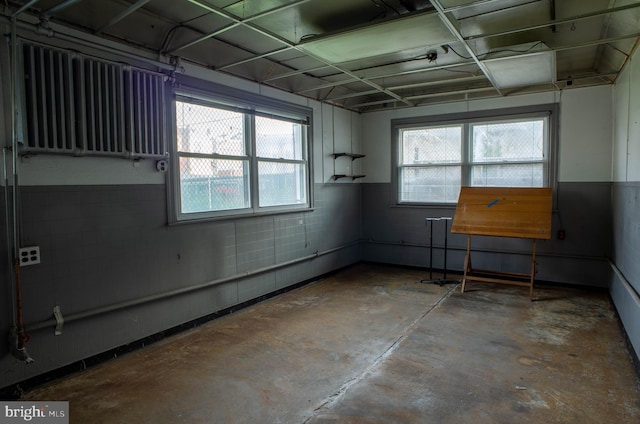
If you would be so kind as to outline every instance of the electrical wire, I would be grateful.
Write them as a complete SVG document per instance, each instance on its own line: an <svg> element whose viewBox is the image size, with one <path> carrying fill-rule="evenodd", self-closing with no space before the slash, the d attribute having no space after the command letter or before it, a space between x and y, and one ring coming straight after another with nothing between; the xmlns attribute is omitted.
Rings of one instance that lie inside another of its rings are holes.
<svg viewBox="0 0 640 424"><path fill-rule="evenodd" d="M483 53L476 55L477 58L484 58L489 55L499 53L506 52L525 53L531 50L544 42L541 41L534 43L534 44L528 48L523 50L511 49L503 49L491 51ZM459 57L465 59L472 59L472 56L465 56L456 51L451 45L446 45L446 47Z"/></svg>

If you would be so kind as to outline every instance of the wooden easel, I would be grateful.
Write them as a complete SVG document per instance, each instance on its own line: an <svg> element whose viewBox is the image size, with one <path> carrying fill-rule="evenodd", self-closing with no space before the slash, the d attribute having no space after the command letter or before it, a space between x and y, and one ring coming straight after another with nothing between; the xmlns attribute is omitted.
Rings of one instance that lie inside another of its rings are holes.
<svg viewBox="0 0 640 424"><path fill-rule="evenodd" d="M461 291L465 290L467 281L474 281L515 285L529 287L529 296L532 301L536 267L535 257L536 251L536 239L551 239L552 190L548 188L513 188L491 187L462 187L451 229L452 233L467 234L467 245ZM531 273L521 273L473 269L471 261L471 235L522 238L532 239Z"/></svg>

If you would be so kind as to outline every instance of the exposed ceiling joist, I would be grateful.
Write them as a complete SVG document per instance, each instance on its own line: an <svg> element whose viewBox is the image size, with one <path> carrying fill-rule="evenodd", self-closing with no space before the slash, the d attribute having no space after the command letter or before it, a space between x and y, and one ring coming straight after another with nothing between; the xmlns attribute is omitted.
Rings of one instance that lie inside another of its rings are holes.
<svg viewBox="0 0 640 424"><path fill-rule="evenodd" d="M509 35L527 31L565 24L600 16L636 8L640 7L640 2L622 6L573 16L561 19L554 20L538 24L521 27L510 30L464 37L465 42L466 41Z"/></svg>
<svg viewBox="0 0 640 424"><path fill-rule="evenodd" d="M18 28L37 32L32 37L61 37L68 43L70 38L56 32L66 26L74 37L83 32L125 45L122 57L130 57L132 49L139 49L142 57L155 58L162 69L170 62L183 61L360 112L385 107L404 107L456 99L492 97L610 83L615 80L640 39L640 1L636 0L477 0L384 0L244 0L238 3L215 0L179 0L153 2L149 0L5 0L4 19L16 19ZM538 65L543 65L550 76L536 79ZM89 48L91 42L80 38L77 45ZM570 23L579 21L580 25L569 27ZM325 51L319 47L326 40Z"/></svg>
<svg viewBox="0 0 640 424"><path fill-rule="evenodd" d="M140 8L152 0L139 0L135 3L134 3L117 15L115 16L102 26L95 31L95 34L99 34L103 32L107 28L115 24L133 13Z"/></svg>
<svg viewBox="0 0 640 424"><path fill-rule="evenodd" d="M445 24L464 47L471 58L482 71L498 93L502 94L494 77L486 66L477 56L473 49L469 45L459 30L454 20L447 15L439 0L431 0L431 1L440 17Z"/></svg>

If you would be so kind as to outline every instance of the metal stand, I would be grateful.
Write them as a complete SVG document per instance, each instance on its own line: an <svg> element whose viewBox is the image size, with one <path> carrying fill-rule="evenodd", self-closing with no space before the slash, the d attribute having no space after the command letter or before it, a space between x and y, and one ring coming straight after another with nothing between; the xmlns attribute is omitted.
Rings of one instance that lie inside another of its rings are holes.
<svg viewBox="0 0 640 424"><path fill-rule="evenodd" d="M419 281L422 283L434 283L441 286L447 283L458 283L460 280L448 279L447 276L447 256L448 234L448 221L453 219L450 217L430 217L425 219L425 224L428 224L430 228L429 260L429 278ZM442 220L445 222L444 235L444 263L443 278L437 279L433 279L433 222Z"/></svg>

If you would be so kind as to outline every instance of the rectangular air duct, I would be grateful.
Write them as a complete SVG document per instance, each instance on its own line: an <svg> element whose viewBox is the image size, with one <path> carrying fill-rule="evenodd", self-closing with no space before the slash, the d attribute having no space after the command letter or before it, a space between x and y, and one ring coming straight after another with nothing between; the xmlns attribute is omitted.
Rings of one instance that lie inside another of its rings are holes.
<svg viewBox="0 0 640 424"><path fill-rule="evenodd" d="M414 48L440 45L452 42L456 39L443 23L438 14L430 12L423 12L390 19L375 23L338 32L307 38L295 47L305 52L329 63L335 64L393 53Z"/></svg>

